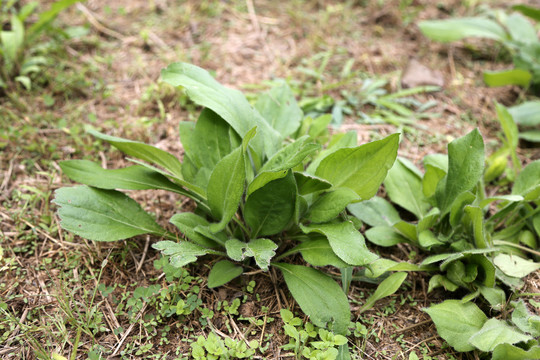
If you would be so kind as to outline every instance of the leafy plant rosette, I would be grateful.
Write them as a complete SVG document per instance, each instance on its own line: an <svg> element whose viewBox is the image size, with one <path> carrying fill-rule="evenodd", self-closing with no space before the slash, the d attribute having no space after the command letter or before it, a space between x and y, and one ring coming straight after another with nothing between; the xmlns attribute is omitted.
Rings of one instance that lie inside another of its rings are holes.
<svg viewBox="0 0 540 360"><path fill-rule="evenodd" d="M493 352L493 359L531 359L539 356L540 317L530 314L522 300L516 301L518 291L523 285L523 277L540 268L540 264L530 259L539 259L538 244L540 228L540 161L530 162L516 177L510 194L487 196L483 183L485 158L483 138L477 129L449 144L448 155L434 154L426 156L423 161L424 173L408 160L399 157L383 182L387 193L393 204L379 197L348 206L349 211L371 227L365 233L367 239L374 244L387 247L402 243L408 243L429 254L418 266L434 275L430 277L428 292L440 287L452 292L462 289L467 294L462 300L447 300L424 310L430 315L442 337L458 351L471 351L476 349L486 352ZM378 259L371 267L380 273L396 267L397 263L387 259ZM484 304L494 312L500 312L502 318L489 318L473 301L477 297L483 298ZM394 205L408 212L418 220L410 222L402 220ZM517 140L517 127L513 132L505 131ZM498 106L498 111L502 113L505 108ZM504 318L511 313L511 319Z"/></svg>
<svg viewBox="0 0 540 360"><path fill-rule="evenodd" d="M538 87L540 83L540 42L536 29L523 14L536 22L540 20L540 8L518 4L512 8L518 12L507 14L501 10L488 12L484 15L474 17L443 19L445 20L428 20L419 22L419 26L422 33L433 40L443 42L451 42L474 37L494 40L503 45L513 57L514 69L499 71L484 71L484 81L489 86L519 85L525 87L532 85Z"/></svg>
<svg viewBox="0 0 540 360"><path fill-rule="evenodd" d="M162 79L171 85L183 87L190 98L203 107L197 122L182 122L179 127L181 140L185 151L182 163L172 154L147 144L111 136L90 129L92 135L108 142L131 158L135 165L120 169L107 170L93 162L82 160L62 161L60 165L64 173L73 180L86 185L60 188L54 193L62 228L82 237L96 241L116 241L148 233L162 239L152 246L168 258L173 266L182 267L208 254L224 258L214 264L208 276L208 286L212 288L222 285L241 275L253 263L265 272L271 266L280 270L291 293L301 308L316 326L329 326L335 333L345 334L350 321L350 310L346 294L332 278L317 268L329 265L349 272L353 266L369 266L379 258L367 249L357 220L346 213L347 205L373 198L396 159L399 139L398 133L357 147L356 133L335 134L324 150L319 143L328 140L327 118L305 118L288 86L283 84L258 97L253 108L241 92L224 87L202 69L186 63L174 63L162 71ZM167 231L122 190L162 189L188 197L196 203L194 212L178 212L169 221L179 229L177 233ZM284 259L299 253L311 267L289 263Z"/></svg>

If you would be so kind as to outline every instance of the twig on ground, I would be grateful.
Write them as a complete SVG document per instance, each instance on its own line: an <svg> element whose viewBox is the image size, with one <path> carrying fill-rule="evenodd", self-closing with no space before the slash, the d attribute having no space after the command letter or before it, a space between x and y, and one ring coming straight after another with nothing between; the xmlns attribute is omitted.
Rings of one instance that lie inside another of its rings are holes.
<svg viewBox="0 0 540 360"><path fill-rule="evenodd" d="M81 11L85 16L91 25L97 29L100 32L109 36L117 39L124 42L124 35L118 32L113 30L106 27L100 23L92 12L86 7L80 3L76 4L77 9Z"/></svg>
<svg viewBox="0 0 540 360"><path fill-rule="evenodd" d="M150 240L150 236L148 235L147 234L146 239L145 245L141 259L137 266L136 271L137 274L141 269L144 263L147 253L149 246Z"/></svg>
<svg viewBox="0 0 540 360"><path fill-rule="evenodd" d="M142 308L137 315L137 316L134 321L127 330L122 337L122 338L113 352L110 356L111 357L115 357L118 352L122 346L124 342L129 335L133 329L133 328L137 323L146 309L147 305L146 301Z"/></svg>

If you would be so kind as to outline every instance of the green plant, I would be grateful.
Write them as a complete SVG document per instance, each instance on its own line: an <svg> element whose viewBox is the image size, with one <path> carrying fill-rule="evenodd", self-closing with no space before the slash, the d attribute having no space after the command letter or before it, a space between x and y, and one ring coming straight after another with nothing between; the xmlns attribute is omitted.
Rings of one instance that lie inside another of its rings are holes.
<svg viewBox="0 0 540 360"><path fill-rule="evenodd" d="M476 331L480 331L484 323L490 330L497 319L488 320L484 313L470 301L481 296L493 310L507 313L506 287L514 291L521 287L523 277L540 268L540 264L529 260L528 256L538 257L538 239L540 232L540 161L531 162L516 177L510 194L487 197L483 181L485 160L483 139L477 129L465 136L455 140L448 147L448 156L438 154L425 156L424 161L424 174L409 161L399 157L384 182L388 196L392 202L419 220L412 222L405 222L391 203L379 197L361 203L349 205L348 210L372 227L365 233L368 240L380 246L391 246L405 241L430 254L419 265L421 270L434 273L429 282L428 293L439 286L453 292L460 288L469 292L462 301L447 300L443 304L430 307L426 310L438 326L448 328L451 333L461 333L460 344L450 338L445 331L439 331L441 336L459 351L468 351L474 348L492 352L497 344L512 344L520 342L502 337L493 346L473 345L463 339L465 335L459 327L462 321L455 314L465 310L462 306L474 313L480 313ZM370 268L381 274L386 270L414 270L414 264L400 263L385 259L378 259ZM440 311L445 320L440 322L435 318ZM526 350L537 343L520 344ZM465 319L476 315L465 312L461 316ZM497 325L492 331L505 330ZM529 339L527 334L518 339ZM473 336L472 330L466 334Z"/></svg>
<svg viewBox="0 0 540 360"><path fill-rule="evenodd" d="M237 340L227 337L223 340L218 337L215 333L211 332L206 338L202 335L197 338L196 342L191 344L191 355L193 359L200 360L221 360L249 358L252 358L259 345L256 340L251 341L247 344L241 340Z"/></svg>
<svg viewBox="0 0 540 360"><path fill-rule="evenodd" d="M513 121L520 127L519 138L527 141L540 143L540 101L536 100L537 101L528 101L518 105L514 106L508 108L508 111L512 117Z"/></svg>
<svg viewBox="0 0 540 360"><path fill-rule="evenodd" d="M434 40L444 42L451 42L473 37L490 39L498 42L506 48L513 58L514 69L494 72L488 71L484 72L484 81L489 86L519 85L525 87L540 85L540 42L535 27L523 16L516 11L509 15L502 11L491 11L484 15L475 17L422 21L418 24L423 34ZM538 9L521 5L512 8L539 22Z"/></svg>
<svg viewBox="0 0 540 360"><path fill-rule="evenodd" d="M412 95L439 90L438 86L423 86L391 92L388 91L389 81L383 78L367 78L354 90L341 90L341 99L335 99L327 94L320 97L303 97L299 104L305 113L313 117L328 113L332 115L330 123L334 126L340 126L346 116L355 116L358 123L387 123L401 127L406 131L412 131L412 126L417 125L415 120L437 116L437 114L426 112L437 103L433 101L423 103L413 97Z"/></svg>
<svg viewBox="0 0 540 360"><path fill-rule="evenodd" d="M292 312L286 309L280 309L281 317L284 323L283 328L284 332L289 338L289 343L283 346L283 350L293 350L297 359L305 358L315 360L333 360L337 358L339 354L339 347L347 344L347 340L344 336L333 333L321 328L319 328L308 322L304 324L300 318L294 316Z"/></svg>
<svg viewBox="0 0 540 360"><path fill-rule="evenodd" d="M363 237L358 230L359 224L346 213L347 205L373 197L397 156L399 135L395 134L381 140L356 147L356 133L334 135L324 151L317 142L321 135L326 139L326 119L304 117L289 88L284 84L260 96L253 109L241 92L225 88L202 69L185 63L175 63L162 71L163 80L175 86L182 86L194 102L205 107L196 123L184 122L180 124L180 134L185 152L182 164L174 155L149 145L103 134L89 129L92 135L108 142L131 157L137 165L115 170L106 170L93 162L80 160L64 161L60 165L67 176L86 185L62 188L54 193L62 228L83 237L97 241L115 241L147 233L165 239L152 245L169 258L172 266L181 267L207 254L229 258L215 262L208 277L208 287L218 287L244 273L244 267L254 263L264 271L273 266L281 271L292 295L314 324L321 327L328 326L336 333L344 334L350 321L350 311L346 295L331 277L312 267L283 262L285 257L300 253L306 262L315 267L331 265L341 269L369 265L379 257L367 250ZM116 189L134 190L163 189L188 197L197 205L195 211L177 213L169 220L183 235L172 233L163 228L131 198Z"/></svg>
<svg viewBox="0 0 540 360"><path fill-rule="evenodd" d="M45 57L36 55L35 51L38 44L39 36L52 28L52 23L61 11L81 0L60 0L52 4L49 10L38 13L38 19L35 23L26 25L25 23L28 18L35 13L38 7L39 3L35 1L27 3L21 7L18 0L9 0L7 1L0 1L0 22L2 29L9 28L0 32L0 88L8 87L9 83L13 80L20 83L27 89L31 89L31 74L36 74L42 72L42 66L49 62Z"/></svg>

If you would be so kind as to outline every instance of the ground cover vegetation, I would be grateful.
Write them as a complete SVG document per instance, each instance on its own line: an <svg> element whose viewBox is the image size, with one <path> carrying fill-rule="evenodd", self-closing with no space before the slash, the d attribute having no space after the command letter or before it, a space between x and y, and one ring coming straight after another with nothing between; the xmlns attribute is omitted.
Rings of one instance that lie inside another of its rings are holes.
<svg viewBox="0 0 540 360"><path fill-rule="evenodd" d="M336 359L540 359L540 252L540 168L538 148L538 110L533 53L537 42L537 8L526 4L499 4L503 11L470 2L333 2L292 1L279 9L263 2L121 2L111 5L63 0L41 4L21 1L2 2L2 91L0 99L1 216L0 269L0 355L6 358L73 359L225 359L248 358ZM448 62L445 87L422 85L403 90L396 81L405 59L413 53L432 59L430 66ZM479 45L441 45L427 40L422 34L444 42L483 36L503 44L501 54ZM499 68L510 57L516 69L485 75L487 85L519 84L527 91L511 87L488 89L473 80L480 68ZM360 46L347 40L342 33L357 34ZM179 25L187 36L178 38Z"/></svg>

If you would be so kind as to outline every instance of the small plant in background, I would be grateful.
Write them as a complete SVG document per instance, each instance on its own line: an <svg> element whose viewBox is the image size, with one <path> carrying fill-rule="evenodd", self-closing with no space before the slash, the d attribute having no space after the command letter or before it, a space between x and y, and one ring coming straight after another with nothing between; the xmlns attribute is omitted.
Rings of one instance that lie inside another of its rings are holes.
<svg viewBox="0 0 540 360"><path fill-rule="evenodd" d="M208 276L208 286L212 288L220 286L241 275L246 267L256 266L266 271L271 266L280 270L293 297L316 326L329 328L337 334L345 334L350 320L350 310L346 294L332 278L316 268L331 265L341 270L346 280L353 266L369 266L379 257L367 249L357 221L346 213L347 205L368 199L375 195L397 155L399 135L395 134L381 140L357 146L355 133L333 135L324 151L318 142L327 142L327 119L304 117L290 89L284 84L260 96L252 107L241 92L223 87L204 70L190 64L176 63L163 70L162 75L164 81L174 86L182 86L194 102L205 107L196 122L180 123L180 135L185 152L182 163L172 154L146 144L107 135L91 130L92 135L108 142L129 156L136 165L121 169L107 170L93 162L81 160L64 161L60 165L66 175L86 186L64 187L55 192L55 201L63 228L88 239L99 241L116 241L143 234L150 234L163 239L152 246L169 258L171 266L182 267L205 255L216 255L224 258L214 264ZM131 198L116 189L133 190L162 189L188 197L197 205L195 211L177 213L169 221L180 230L182 235L169 232L163 228ZM299 253L311 267L283 262L285 258Z"/></svg>
<svg viewBox="0 0 540 360"><path fill-rule="evenodd" d="M540 21L540 12L538 8L524 5L519 5L512 8L517 11L508 15L502 11L489 11L484 15L475 17L422 21L418 24L424 35L434 40L444 42L451 42L473 37L489 39L496 41L504 46L512 56L515 69L494 72L484 71L484 81L489 86L518 85L527 88L532 85L536 89L540 84L540 42L535 28L524 15L537 22Z"/></svg>
<svg viewBox="0 0 540 360"><path fill-rule="evenodd" d="M409 243L429 254L419 265L423 271L433 273L429 283L428 292L440 287L452 292L461 288L469 293L460 301L448 300L425 309L437 326L440 335L458 351L470 351L474 349L493 353L495 358L502 359L501 354L512 353L518 359L525 359L540 350L535 328L537 320L523 309L524 304L510 303L514 307L519 306L521 316L517 322L512 315L512 323L498 319L489 319L472 300L480 296L495 311L507 316L510 312L509 303L523 284L522 278L540 268L540 264L529 259L539 259L538 240L540 233L540 161L532 162L516 175L511 194L486 196L484 185L484 143L477 129L463 137L455 140L448 147L448 156L437 154L424 157L424 174L407 159L398 158L383 184L391 201L418 219L414 222L403 221L394 205L379 197L348 206L348 210L371 227L365 234L368 240L380 246L391 246L401 243ZM370 268L380 271L402 269L412 265L379 258ZM513 134L508 143L516 145L517 129L510 131L504 126L506 134ZM505 119L503 107L497 106L501 117ZM505 289L510 289L512 294L508 300ZM530 327L518 325L520 321L528 323Z"/></svg>
<svg viewBox="0 0 540 360"><path fill-rule="evenodd" d="M299 318L294 316L292 312L286 309L280 309L281 317L284 323L283 328L284 332L289 338L289 343L281 347L285 350L292 351L297 359L305 358L315 360L333 360L337 358L339 354L339 347L347 344L347 338L341 335L334 334L322 328L318 328L309 322L305 323Z"/></svg>
<svg viewBox="0 0 540 360"><path fill-rule="evenodd" d="M258 342L254 340L247 343L239 339L234 339L227 337L224 340L220 338L214 333L212 331L206 338L202 335L197 338L196 342L191 344L191 355L193 359L200 360L222 360L252 358L259 346Z"/></svg>
<svg viewBox="0 0 540 360"><path fill-rule="evenodd" d="M27 89L31 88L32 81L31 77L40 73L49 61L46 57L39 55L38 47L40 35L51 31L53 22L61 11L81 0L60 0L52 4L49 10L38 13L39 3L35 1L22 5L16 0L0 1L0 24L3 29L0 33L0 89L10 87L13 81L20 83ZM38 20L32 24L25 23L33 15L37 15Z"/></svg>

